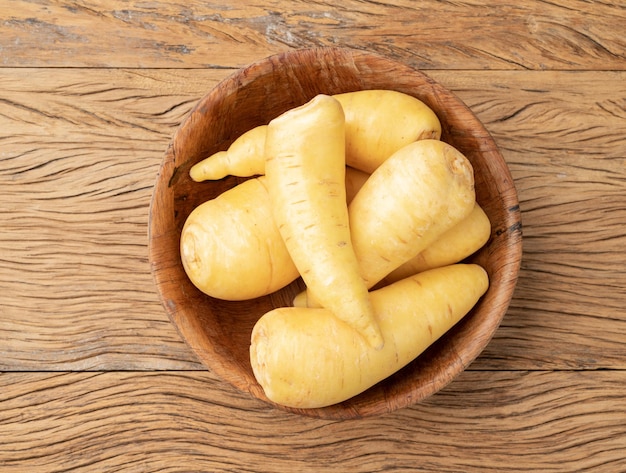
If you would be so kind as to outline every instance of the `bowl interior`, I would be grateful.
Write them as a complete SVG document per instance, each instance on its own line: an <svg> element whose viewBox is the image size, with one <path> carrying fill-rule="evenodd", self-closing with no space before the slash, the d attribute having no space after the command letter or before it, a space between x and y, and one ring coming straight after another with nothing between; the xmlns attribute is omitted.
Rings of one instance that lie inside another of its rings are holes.
<svg viewBox="0 0 626 473"><path fill-rule="evenodd" d="M291 304L292 297L305 287L300 280L273 294L250 301L232 302L214 299L203 294L193 286L185 274L179 255L179 239L183 224L194 207L242 181L234 176L213 182L195 183L189 177L189 167L215 151L224 149L242 133L258 125L265 124L286 110L305 103L319 93L334 94L366 89L392 89L416 96L436 112L442 124L442 138L465 154L474 166L477 200L489 217L492 225L492 236L484 248L470 258L484 267L490 276L490 287L471 313L417 359L397 373L356 397L337 405L319 409L283 409L320 418L345 419L380 414L413 404L441 389L474 360L492 337L508 307L516 281L521 257L521 228L518 201L511 175L491 136L470 110L452 93L422 73L397 62L373 54L343 49L321 48L293 51L269 57L236 72L224 80L199 101L178 129L168 147L156 180L150 211L149 236L149 256L154 279L165 309L182 336L206 366L221 378L261 399L268 401L253 375L249 359L250 334L257 319L272 308Z"/></svg>

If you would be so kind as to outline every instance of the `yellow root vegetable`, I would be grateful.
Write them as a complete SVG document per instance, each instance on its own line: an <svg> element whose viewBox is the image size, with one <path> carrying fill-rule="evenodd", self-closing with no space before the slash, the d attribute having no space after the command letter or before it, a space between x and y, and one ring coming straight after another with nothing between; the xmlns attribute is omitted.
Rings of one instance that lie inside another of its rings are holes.
<svg viewBox="0 0 626 473"><path fill-rule="evenodd" d="M189 278L198 289L211 296L227 300L241 300L254 298L274 292L296 279L299 275L274 222L269 196L262 177L248 180L195 208L187 218L181 234L180 250L183 266Z"/></svg>
<svg viewBox="0 0 626 473"><path fill-rule="evenodd" d="M194 165L190 170L190 176L195 182L220 179L228 175L247 177L264 174L265 165L264 150L267 125L261 125L242 134L230 145L226 151L220 151Z"/></svg>
<svg viewBox="0 0 626 473"><path fill-rule="evenodd" d="M349 205L350 224L353 247L359 262L361 273L368 287L372 287L393 270L413 258L430 245L446 231L468 216L475 204L474 178L472 166L465 156L449 144L438 140L420 140L403 147L383 163L368 179Z"/></svg>
<svg viewBox="0 0 626 473"><path fill-rule="evenodd" d="M251 338L250 357L254 374L269 400L279 404L296 408L318 408L342 402L362 392L394 373L414 359L463 317L486 291L489 283L486 272L478 265L457 264L427 271L372 292L371 297L386 344L381 350L373 350L348 326L324 308L278 308L262 316L254 327Z"/></svg>
<svg viewBox="0 0 626 473"><path fill-rule="evenodd" d="M434 242L415 257L392 272L382 280L386 284L391 283L423 271L460 262L481 248L488 241L491 231L491 225L489 219L482 208L476 203L469 215L443 234Z"/></svg>
<svg viewBox="0 0 626 473"><path fill-rule="evenodd" d="M441 126L438 117L427 105L413 96L392 90L366 90L333 95L341 103L345 116L346 164L369 174L393 153L410 142L422 139L439 139L441 135ZM201 161L191 168L190 175L196 181L220 179L228 175L246 177L264 173L264 158L263 153L266 134L266 126L262 125L243 134L225 151L221 151Z"/></svg>
<svg viewBox="0 0 626 473"><path fill-rule="evenodd" d="M359 273L359 266L351 242L345 183L345 124L343 110L338 101L328 95L319 95L304 105L291 110L271 121L268 126L265 147L267 184L276 224L295 265L307 286L323 306L344 320L364 337L372 346L381 347L384 342L377 326L367 288Z"/></svg>
<svg viewBox="0 0 626 473"><path fill-rule="evenodd" d="M334 96L341 104L345 112L346 128L346 163L365 172L371 173L390 156L399 149L412 142L424 139L439 139L441 135L441 124L436 114L425 103L410 95L391 90L366 90L340 94Z"/></svg>
<svg viewBox="0 0 626 473"><path fill-rule="evenodd" d="M395 153L370 175L349 205L351 237L362 275L368 288L372 288L390 273L417 256L450 229L467 217L474 208L475 200L473 169L467 158L449 144L438 140L421 140L410 144ZM321 307L316 295L307 289L305 294L298 294L292 303L297 307Z"/></svg>
<svg viewBox="0 0 626 473"><path fill-rule="evenodd" d="M181 238L181 253L183 264L192 281L205 293L228 300L258 297L276 291L294 280L299 274L286 248L273 218L271 205L265 184L265 175L255 179L249 180L224 193L218 201L211 201L201 204L188 219ZM346 199L351 199L368 175L352 168L346 168ZM203 245L210 245L209 251L203 251ZM228 260L225 255L233 255L233 260Z"/></svg>
<svg viewBox="0 0 626 473"><path fill-rule="evenodd" d="M387 275L376 287L389 284L427 270L458 263L477 251L488 241L491 230L490 221L481 207L476 203L468 216L443 234L433 243L415 257ZM293 306L298 307L319 307L319 303L313 299L305 290L296 295L293 300Z"/></svg>

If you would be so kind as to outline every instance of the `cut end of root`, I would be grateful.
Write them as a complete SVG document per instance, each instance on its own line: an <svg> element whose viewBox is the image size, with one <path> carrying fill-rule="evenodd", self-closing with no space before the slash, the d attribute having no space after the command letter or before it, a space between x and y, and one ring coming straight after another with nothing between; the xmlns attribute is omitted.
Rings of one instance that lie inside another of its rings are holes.
<svg viewBox="0 0 626 473"><path fill-rule="evenodd" d="M267 384L265 376L266 372L265 360L267 355L266 353L267 349L267 336L263 327L258 326L254 328L251 338L250 353L250 360L254 375L258 382L263 386Z"/></svg>
<svg viewBox="0 0 626 473"><path fill-rule="evenodd" d="M473 169L470 162L464 155L454 148L450 146L446 146L444 149L444 155L446 159L446 163L452 173L453 174L462 176L464 179L473 181Z"/></svg>
<svg viewBox="0 0 626 473"><path fill-rule="evenodd" d="M197 251L197 245L196 238L193 226L185 228L181 237L181 254L183 262L187 268L188 268L192 271L197 271L201 266L201 261L200 256Z"/></svg>

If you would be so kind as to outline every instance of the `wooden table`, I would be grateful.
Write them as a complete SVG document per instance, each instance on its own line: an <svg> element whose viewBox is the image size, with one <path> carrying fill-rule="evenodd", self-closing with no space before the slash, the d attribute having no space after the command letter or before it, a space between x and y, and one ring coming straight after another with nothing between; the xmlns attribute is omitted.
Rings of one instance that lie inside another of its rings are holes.
<svg viewBox="0 0 626 473"><path fill-rule="evenodd" d="M626 4L622 1L416 2L409 0L288 2L275 0L202 2L6 0L0 6L0 470L4 472L221 472L417 471L428 472L621 472L626 471L626 109ZM497 334L482 355L446 389L418 405L375 418L339 422L300 417L278 410L237 391L203 368L178 335L158 301L147 258L148 208L156 173L173 132L195 102L222 78L243 65L277 52L309 46L344 46L374 51L420 69L457 93L476 113L496 139L516 181L523 216L524 252L521 274L511 306Z"/></svg>

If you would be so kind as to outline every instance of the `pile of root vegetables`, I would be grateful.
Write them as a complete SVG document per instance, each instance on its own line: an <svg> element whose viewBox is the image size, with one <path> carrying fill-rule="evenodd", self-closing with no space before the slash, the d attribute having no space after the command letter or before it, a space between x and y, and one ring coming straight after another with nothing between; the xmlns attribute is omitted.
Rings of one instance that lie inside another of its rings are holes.
<svg viewBox="0 0 626 473"><path fill-rule="evenodd" d="M416 97L389 90L370 90L334 95L321 95L240 136L227 150L216 153L193 166L189 173L194 181L220 179L228 175L250 177L242 183L193 209L181 231L181 257L186 273L195 286L208 295L227 300L251 299L275 292L301 276L307 289L296 296L292 306L276 308L260 317L251 335L250 360L254 374L270 401L294 408L318 408L338 403L359 394L409 363L468 313L488 288L488 275L481 266L460 262L486 244L490 234L490 221L475 199L473 168L462 152L441 140L441 125L435 113Z"/></svg>

